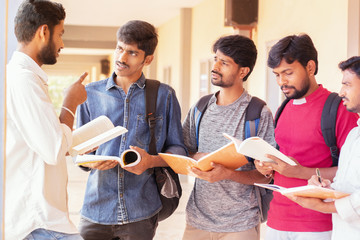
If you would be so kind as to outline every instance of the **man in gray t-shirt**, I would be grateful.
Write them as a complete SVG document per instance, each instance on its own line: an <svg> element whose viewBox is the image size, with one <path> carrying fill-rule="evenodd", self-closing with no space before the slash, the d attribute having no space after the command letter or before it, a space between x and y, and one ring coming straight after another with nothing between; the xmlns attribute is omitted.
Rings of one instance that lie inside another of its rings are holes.
<svg viewBox="0 0 360 240"><path fill-rule="evenodd" d="M260 222L260 215L253 182L267 183L271 179L265 177L256 170L253 163L249 163L234 171L219 164L213 164L213 169L207 172L203 172L195 168L190 169L197 177L186 210L186 217L187 225L184 233L183 240L234 239L258 240L260 236L259 228ZM192 157L198 159L205 154L212 152L225 145L229 141L221 134L226 133L238 139L244 139L245 111L252 97L243 89L243 82L247 80L256 62L257 51L253 41L238 34L219 38L212 48L215 54L211 77L212 84L220 87L220 91L214 94L209 101L207 109L202 118L199 129L199 142L197 146L194 117L194 106L189 112L183 124L184 141ZM275 147L273 119L270 111L265 105L262 110L257 134Z"/></svg>

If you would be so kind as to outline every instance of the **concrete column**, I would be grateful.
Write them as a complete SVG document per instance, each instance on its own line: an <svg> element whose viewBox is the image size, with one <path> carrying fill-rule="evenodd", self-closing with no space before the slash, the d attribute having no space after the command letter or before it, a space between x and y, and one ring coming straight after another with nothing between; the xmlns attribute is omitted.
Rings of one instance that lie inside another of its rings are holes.
<svg viewBox="0 0 360 240"><path fill-rule="evenodd" d="M350 57L355 56L359 56L360 54L360 1L358 0L348 0L348 45L347 56Z"/></svg>
<svg viewBox="0 0 360 240"><path fill-rule="evenodd" d="M6 0L0 0L0 131L1 135L0 148L0 227L0 240L4 239L4 198L5 194L4 191L6 158L5 153L5 145L6 133L5 129L6 123L6 65L10 58L17 45L17 41L14 32L14 18L16 14L18 7L22 0L14 0L10 1Z"/></svg>
<svg viewBox="0 0 360 240"><path fill-rule="evenodd" d="M0 239L4 239L3 223L4 223L3 216L4 218L4 176L5 146L5 120L6 122L5 113L5 98L6 100L5 89L6 66L7 58L7 33L8 1L0 0L0 10L1 8L0 14L1 18L0 19L0 94L1 98L0 103L0 133L1 138L0 145L0 227L1 225L0 234Z"/></svg>
<svg viewBox="0 0 360 240"><path fill-rule="evenodd" d="M192 20L192 8L182 8L180 14L180 77L179 75L180 83L180 91L177 95L179 99L181 107L182 113L182 117L186 116L187 113L190 107L190 91L189 91L191 75L191 42Z"/></svg>

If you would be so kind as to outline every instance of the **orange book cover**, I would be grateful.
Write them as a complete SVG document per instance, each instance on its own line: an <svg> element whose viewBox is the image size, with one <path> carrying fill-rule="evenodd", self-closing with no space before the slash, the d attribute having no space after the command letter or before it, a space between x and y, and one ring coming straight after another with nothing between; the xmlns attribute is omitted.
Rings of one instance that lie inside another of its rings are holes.
<svg viewBox="0 0 360 240"><path fill-rule="evenodd" d="M313 185L300 186L300 187L287 188L272 184L260 184L256 183L253 185L266 188L279 192L284 195L289 194L294 194L295 196L304 197L309 197L323 199L323 200L328 199L337 199L345 197L350 195L351 194L347 193L328 188L325 188Z"/></svg>
<svg viewBox="0 0 360 240"><path fill-rule="evenodd" d="M244 165L248 162L247 158L243 155L237 152L234 142L231 142L219 149L201 158L197 161L189 157L180 155L164 153L159 153L163 160L177 173L185 175L189 175L189 168L195 167L203 171L208 171L212 169L211 162L221 164L228 168L232 169L236 169Z"/></svg>

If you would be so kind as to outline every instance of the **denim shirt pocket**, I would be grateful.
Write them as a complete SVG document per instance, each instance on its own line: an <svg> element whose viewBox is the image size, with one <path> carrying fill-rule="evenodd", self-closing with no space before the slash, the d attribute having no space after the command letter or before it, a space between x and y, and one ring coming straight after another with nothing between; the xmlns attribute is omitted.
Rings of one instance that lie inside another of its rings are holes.
<svg viewBox="0 0 360 240"><path fill-rule="evenodd" d="M139 114L137 115L136 130L136 140L137 146L147 150L150 143L150 133L148 124L146 118L143 114ZM162 134L163 128L163 116L161 115L157 115L155 119L156 124L155 131L155 135L156 143L158 143L160 139Z"/></svg>

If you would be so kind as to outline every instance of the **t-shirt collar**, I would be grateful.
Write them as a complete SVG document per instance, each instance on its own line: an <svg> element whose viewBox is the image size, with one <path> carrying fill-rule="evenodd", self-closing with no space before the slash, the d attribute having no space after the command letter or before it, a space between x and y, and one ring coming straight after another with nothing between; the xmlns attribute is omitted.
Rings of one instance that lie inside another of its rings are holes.
<svg viewBox="0 0 360 240"><path fill-rule="evenodd" d="M317 89L312 93L308 96L304 98L297 99L293 99L293 104L296 105L300 105L304 104L308 102L310 102L314 99L317 98L317 97L323 90L324 89L322 85L321 84L317 85L319 86L318 89Z"/></svg>

